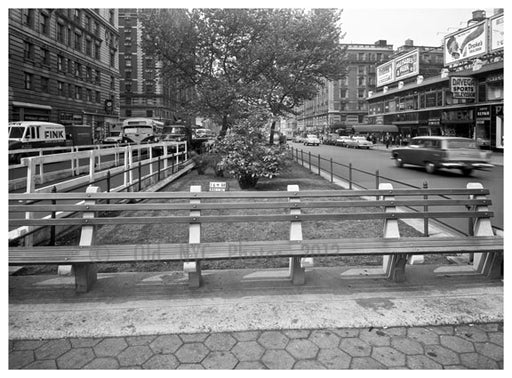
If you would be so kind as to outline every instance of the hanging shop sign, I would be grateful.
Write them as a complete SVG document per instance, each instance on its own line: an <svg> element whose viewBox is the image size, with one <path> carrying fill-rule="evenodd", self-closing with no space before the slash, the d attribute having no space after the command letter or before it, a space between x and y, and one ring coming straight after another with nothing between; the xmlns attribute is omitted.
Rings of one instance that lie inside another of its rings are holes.
<svg viewBox="0 0 512 378"><path fill-rule="evenodd" d="M450 78L450 89L453 95L453 98L462 99L462 98L467 99L474 99L476 96L476 89L475 82L474 78L470 77L454 77L456 76Z"/></svg>
<svg viewBox="0 0 512 378"><path fill-rule="evenodd" d="M487 21L482 22L448 35L445 37L443 45L444 51L444 64L447 65L468 60L487 53Z"/></svg>
<svg viewBox="0 0 512 378"><path fill-rule="evenodd" d="M490 49L493 52L504 48L504 15L502 14L495 17L490 18Z"/></svg>
<svg viewBox="0 0 512 378"><path fill-rule="evenodd" d="M417 49L415 50L395 59L394 68L395 76L394 80L401 80L413 76L419 75L419 50Z"/></svg>

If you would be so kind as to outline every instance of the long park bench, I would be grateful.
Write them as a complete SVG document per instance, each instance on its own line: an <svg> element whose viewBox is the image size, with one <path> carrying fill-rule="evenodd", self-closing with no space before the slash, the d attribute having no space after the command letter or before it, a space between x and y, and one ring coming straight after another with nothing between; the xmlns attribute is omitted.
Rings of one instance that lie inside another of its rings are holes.
<svg viewBox="0 0 512 378"><path fill-rule="evenodd" d="M64 226L81 227L79 245L61 246L29 245L9 247L9 265L50 264L71 265L74 271L76 292L87 292L97 279L97 263L153 262L158 261L182 261L191 287L201 286L201 262L208 260L289 257L290 277L293 284L303 284L306 278L305 269L313 266L315 256L349 256L368 255L383 256L383 272L387 278L398 282L406 279L406 263L413 255L442 254L472 254L474 271L493 278L502 277L504 238L493 234L490 219L493 215L490 209L489 191L478 184L469 184L465 189L393 189L391 185L383 183L375 190L344 190L300 191L297 185L288 185L288 191L246 191L202 192L200 186L192 186L189 192L157 192L103 193L91 185L85 193L33 194L9 194L10 212L24 212L26 216L9 220L10 227L29 226L26 236L38 230ZM155 241L131 244L111 244L99 243L97 236L100 226L108 225L112 239L118 226L135 224L165 227L171 235L177 227L188 228L188 241L165 243ZM471 236L464 235L445 237L432 236L400 237L399 220L405 221L416 218L423 222L434 222L447 218L460 218L473 223ZM271 227L277 223L285 226L279 240L258 240L257 235L252 235L251 240L205 241L203 235L209 224L219 224L225 229L240 222ZM303 240L303 229L310 221L313 227L320 222L375 222L384 228L380 237L368 237L361 223L361 236L356 238L337 235L329 238ZM61 218L43 215L60 212L75 212L75 217Z"/></svg>

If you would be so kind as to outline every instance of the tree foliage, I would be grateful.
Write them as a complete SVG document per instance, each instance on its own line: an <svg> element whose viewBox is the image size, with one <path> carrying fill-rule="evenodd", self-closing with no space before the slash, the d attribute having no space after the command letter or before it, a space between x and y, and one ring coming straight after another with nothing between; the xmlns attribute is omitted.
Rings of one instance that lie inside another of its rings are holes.
<svg viewBox="0 0 512 378"><path fill-rule="evenodd" d="M195 97L187 104L198 115L211 118L221 124L224 131L260 108L264 108L275 116L290 114L305 100L313 98L326 79L331 80L342 78L345 74L344 51L340 44L341 34L339 27L340 11L328 9L313 10L293 9L194 9L190 11L182 9L157 9L141 13L144 35L142 47L147 54L155 56L162 64L162 74L165 81L179 90L194 88Z"/></svg>

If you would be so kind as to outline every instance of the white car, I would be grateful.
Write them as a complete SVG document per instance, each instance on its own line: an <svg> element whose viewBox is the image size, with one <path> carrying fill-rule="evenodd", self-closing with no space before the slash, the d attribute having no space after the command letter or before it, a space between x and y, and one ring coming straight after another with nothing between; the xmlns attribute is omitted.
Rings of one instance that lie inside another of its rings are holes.
<svg viewBox="0 0 512 378"><path fill-rule="evenodd" d="M348 136L341 136L336 139L335 145L340 146L346 146L346 141L350 140L351 138Z"/></svg>
<svg viewBox="0 0 512 378"><path fill-rule="evenodd" d="M369 141L364 137L360 136L355 136L345 141L345 145L348 147L359 148L364 148L368 149L372 147L373 143Z"/></svg>
<svg viewBox="0 0 512 378"><path fill-rule="evenodd" d="M304 141L304 145L315 145L319 146L320 145L320 141L316 135L315 135L309 134L311 135L307 135Z"/></svg>

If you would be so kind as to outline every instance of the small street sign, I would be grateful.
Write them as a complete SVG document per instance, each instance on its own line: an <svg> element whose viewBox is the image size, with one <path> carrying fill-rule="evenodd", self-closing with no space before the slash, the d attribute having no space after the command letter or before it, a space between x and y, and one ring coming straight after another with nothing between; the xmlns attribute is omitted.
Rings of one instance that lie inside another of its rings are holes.
<svg viewBox="0 0 512 378"><path fill-rule="evenodd" d="M209 187L209 191L226 191L228 188L228 186L226 182L210 182Z"/></svg>

